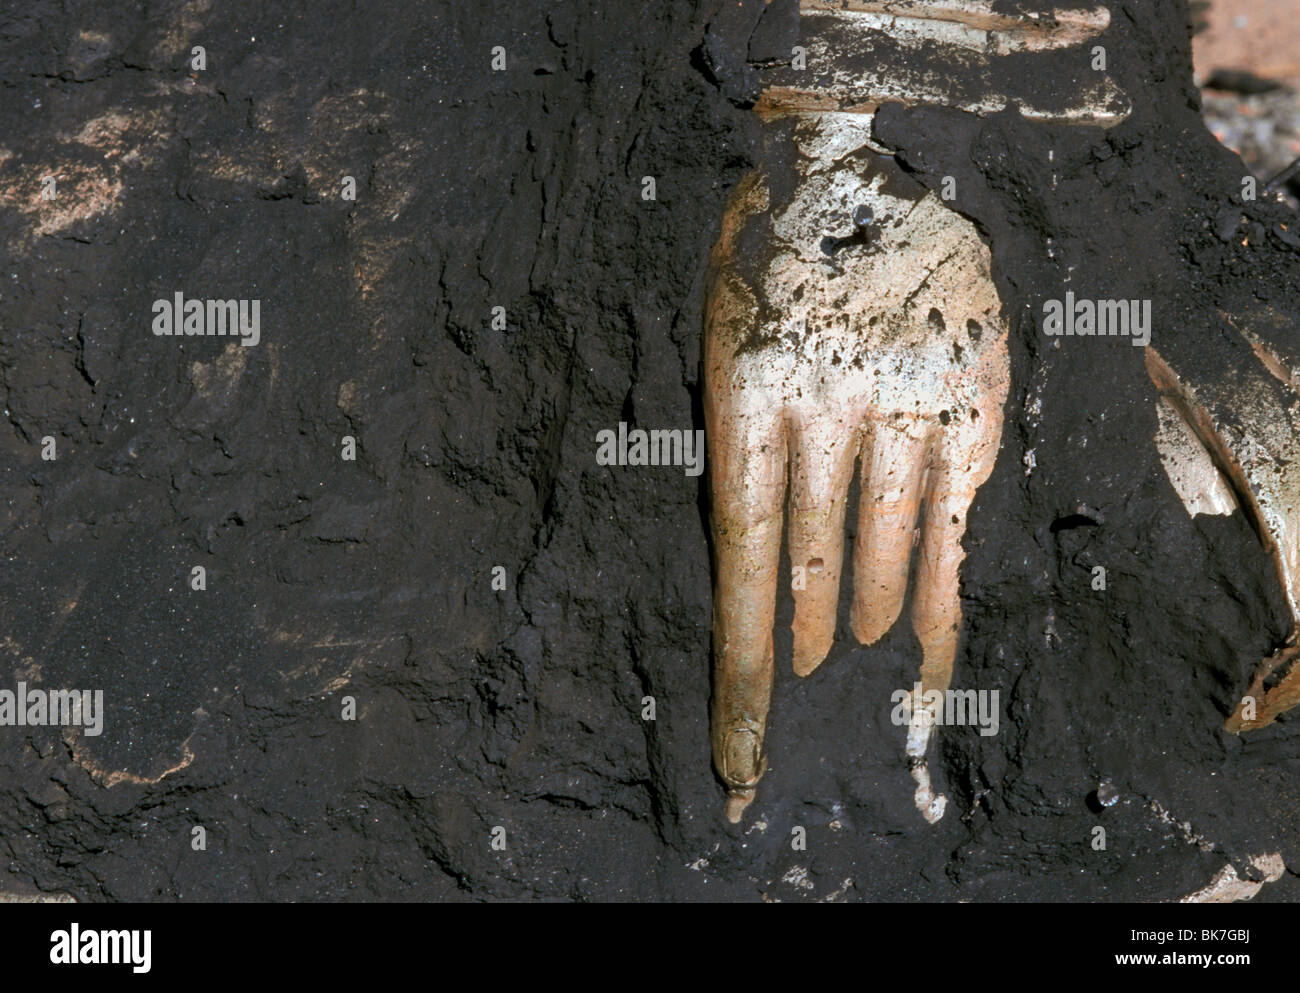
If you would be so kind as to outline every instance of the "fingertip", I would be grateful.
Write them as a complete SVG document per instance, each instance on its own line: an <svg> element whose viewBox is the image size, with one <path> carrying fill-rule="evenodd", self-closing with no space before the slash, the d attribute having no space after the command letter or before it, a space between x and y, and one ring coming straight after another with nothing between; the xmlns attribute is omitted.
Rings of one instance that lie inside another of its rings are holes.
<svg viewBox="0 0 1300 993"><path fill-rule="evenodd" d="M807 677L819 667L829 653L830 643L822 644L810 644L806 642L796 644L793 656L793 670L798 677Z"/></svg>
<svg viewBox="0 0 1300 993"><path fill-rule="evenodd" d="M756 792L751 790L746 792L733 792L728 794L725 811L726 820L733 824L738 824L741 820L745 811L755 798Z"/></svg>

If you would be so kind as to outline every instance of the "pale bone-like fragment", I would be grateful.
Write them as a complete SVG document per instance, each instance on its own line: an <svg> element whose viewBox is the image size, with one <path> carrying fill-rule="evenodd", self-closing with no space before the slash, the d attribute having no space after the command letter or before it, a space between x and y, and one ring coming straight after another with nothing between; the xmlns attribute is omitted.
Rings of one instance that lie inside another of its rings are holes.
<svg viewBox="0 0 1300 993"><path fill-rule="evenodd" d="M1228 515L1238 510L1239 505L1222 473L1217 469L1210 455L1191 427L1178 412L1173 402L1161 395L1157 401L1159 424L1156 438L1157 448L1166 474L1190 515Z"/></svg>
<svg viewBox="0 0 1300 993"><path fill-rule="evenodd" d="M1231 864L1222 867L1207 886L1180 899L1179 903L1229 903L1253 899L1265 884L1278 881L1287 869L1280 853L1271 853L1253 857L1250 864L1263 878L1256 880L1242 879Z"/></svg>
<svg viewBox="0 0 1300 993"><path fill-rule="evenodd" d="M1087 51L1082 49L1061 71L1071 75L1043 92L1019 91L1025 81L999 74L999 63L1008 53L1070 50L1109 27L1109 12L1104 8L1056 11L1054 17L1033 18L994 14L985 3L960 0L933 2L854 2L842 5L826 0L802 0L800 45L804 48L804 69L765 69L767 84L755 108L760 116L837 111L872 113L884 102L950 106L973 113L994 114L1015 105L1026 119L1064 124L1112 126L1127 118L1132 106L1106 73L1092 70ZM927 53L936 50L960 55L959 65L936 69ZM1071 102L1053 107L1062 92L1072 93Z"/></svg>
<svg viewBox="0 0 1300 993"><path fill-rule="evenodd" d="M715 767L728 789L727 817L735 823L752 800L766 766L763 748L774 670L773 629L782 533L788 503L788 551L795 570L794 670L806 677L825 659L835 635L848 487L859 461L861 488L851 624L858 641L870 646L894 626L912 581L910 622L922 646L921 693L945 690L950 683L960 630L959 572L968 509L998 456L1009 376L1007 330L990 270L991 256L974 225L929 193L914 195L891 184L889 155L872 140L873 108L883 98L993 112L1008 106L1007 94L989 90L979 97L914 60L877 66L855 49L860 67L837 74L832 48L817 49L810 53L831 66L818 80L792 85L773 75L756 109L769 128L767 153L731 195L711 261L704 345L705 420L709 446L715 567L711 740ZM1091 36L1109 23L1104 13L1059 12L1055 28L1024 19L1011 23L978 1L852 5L857 11L827 10L827 4L803 0L804 15L862 34L858 14L922 12L922 22L892 15L880 31L869 25L863 41L924 38L963 50L966 67L982 73L992 60L961 47L971 31L995 31L1046 48ZM946 799L933 791L925 757L936 721L914 700L905 748L919 812L932 823L942 816ZM1122 97L1104 88L1042 115L1064 123L1119 120Z"/></svg>
<svg viewBox="0 0 1300 993"><path fill-rule="evenodd" d="M996 13L986 4L966 2L894 2L890 0L858 0L839 4L831 0L805 0L800 9L804 17L833 16L861 25L863 29L883 31L897 39L912 42L936 41L991 55L1000 55L1023 51L1044 51L1075 46L1097 35L1109 26L1110 16L1106 7L1075 10L1057 10L1055 18L1015 17Z"/></svg>
<svg viewBox="0 0 1300 993"><path fill-rule="evenodd" d="M1300 382L1260 338L1224 314L1225 322L1243 336L1259 360L1260 368L1236 371L1232 377L1216 381L1207 379L1195 385L1179 375L1155 348L1146 349L1146 367L1154 385L1202 446L1226 486L1230 488L1273 561L1289 606L1289 633L1282 648L1260 664L1249 688L1224 726L1232 733L1266 727L1283 713L1300 704L1300 666L1293 664L1300 655L1300 390ZM1170 449L1158 436L1162 460L1169 474ZM1176 489L1180 482L1170 473Z"/></svg>
<svg viewBox="0 0 1300 993"><path fill-rule="evenodd" d="M1001 33L1011 37L1024 38L1023 47L1035 50L1076 45L1104 31L1110 24L1109 10L1104 6L1076 9L1056 8L1049 16L1013 15L996 12L992 4L978 0L801 0L801 13L811 13L821 11L868 14L916 21L920 25L954 24L965 30Z"/></svg>
<svg viewBox="0 0 1300 993"><path fill-rule="evenodd" d="M0 892L0 904L46 904L51 903L62 904L78 902L72 895L63 893L16 893L15 892Z"/></svg>

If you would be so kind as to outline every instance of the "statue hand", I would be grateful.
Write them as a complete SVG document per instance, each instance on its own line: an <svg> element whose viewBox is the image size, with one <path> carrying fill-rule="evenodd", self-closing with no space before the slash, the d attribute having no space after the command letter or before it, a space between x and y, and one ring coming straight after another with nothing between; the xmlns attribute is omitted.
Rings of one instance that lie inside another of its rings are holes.
<svg viewBox="0 0 1300 993"><path fill-rule="evenodd" d="M989 269L989 253L972 225L929 193L917 200L888 193L886 161L868 154L839 155L836 120L800 123L805 153L792 186L776 170L760 169L740 185L729 207L713 260L705 333L705 414L711 471L713 539L715 544L713 749L715 764L729 791L728 817L738 820L765 768L763 747L773 674L773 632L784 509L789 506L788 544L794 602L794 672L807 676L824 660L835 638L848 489L859 458L861 490L853 565L852 630L868 646L893 627L915 571L911 621L922 646L922 691L948 688L960 624L958 581L966 512L998 453L1008 376L1006 331ZM916 706L907 749L922 813L932 822L942 815L943 799L932 794L923 756L931 733Z"/></svg>

